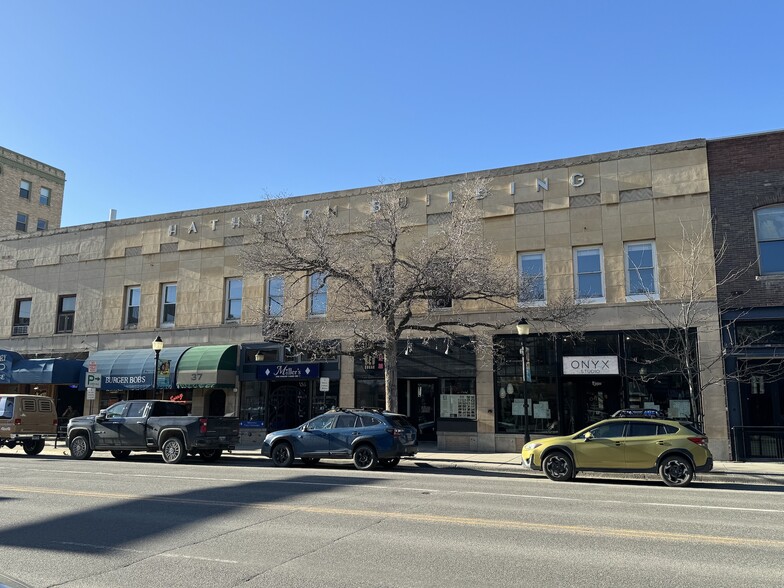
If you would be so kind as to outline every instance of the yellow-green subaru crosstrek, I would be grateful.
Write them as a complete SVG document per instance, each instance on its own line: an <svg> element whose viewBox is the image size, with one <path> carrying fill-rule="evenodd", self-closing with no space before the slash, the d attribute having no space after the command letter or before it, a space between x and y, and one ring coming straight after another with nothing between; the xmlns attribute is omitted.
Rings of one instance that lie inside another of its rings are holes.
<svg viewBox="0 0 784 588"><path fill-rule="evenodd" d="M667 486L685 486L691 483L695 472L709 472L713 466L713 459L708 446L708 438L691 423L667 419L660 411L627 409L616 412L612 418L601 421L570 435L538 439L528 443L522 448L522 465L527 468L544 472L552 481L569 481L580 471L658 473Z"/></svg>

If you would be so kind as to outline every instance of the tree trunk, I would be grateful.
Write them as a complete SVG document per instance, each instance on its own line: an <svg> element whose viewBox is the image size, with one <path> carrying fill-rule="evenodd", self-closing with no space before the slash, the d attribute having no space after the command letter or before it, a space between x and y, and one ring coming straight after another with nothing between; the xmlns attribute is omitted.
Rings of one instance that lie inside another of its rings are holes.
<svg viewBox="0 0 784 588"><path fill-rule="evenodd" d="M398 387L397 383L398 377L397 354L397 340L393 337L388 337L385 343L384 350L385 399L386 401L386 410L392 412L398 413Z"/></svg>

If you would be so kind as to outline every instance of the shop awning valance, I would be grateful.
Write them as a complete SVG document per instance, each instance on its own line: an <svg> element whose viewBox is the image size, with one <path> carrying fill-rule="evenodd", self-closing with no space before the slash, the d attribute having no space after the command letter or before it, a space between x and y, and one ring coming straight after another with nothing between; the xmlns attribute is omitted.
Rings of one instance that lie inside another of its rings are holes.
<svg viewBox="0 0 784 588"><path fill-rule="evenodd" d="M198 346L190 348L182 357L178 365L176 381L178 388L232 388L236 386L237 370L237 345L217 345L215 346Z"/></svg>
<svg viewBox="0 0 784 588"><path fill-rule="evenodd" d="M15 352L0 350L0 384L45 384L68 385L79 385L83 363L79 360L70 360L58 358L27 359Z"/></svg>
<svg viewBox="0 0 784 588"><path fill-rule="evenodd" d="M152 349L135 349L133 350L98 351L93 353L84 361L86 386L99 388L103 390L152 390L154 385L155 353ZM157 385L158 389L169 389L174 388L177 365L188 347L171 347L162 349L159 356ZM95 374L100 374L100 385L94 385Z"/></svg>

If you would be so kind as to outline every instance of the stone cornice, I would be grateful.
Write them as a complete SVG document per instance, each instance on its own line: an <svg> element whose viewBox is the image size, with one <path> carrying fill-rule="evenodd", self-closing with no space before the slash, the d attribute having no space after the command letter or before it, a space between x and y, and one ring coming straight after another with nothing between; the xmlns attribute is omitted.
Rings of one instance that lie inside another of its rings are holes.
<svg viewBox="0 0 784 588"><path fill-rule="evenodd" d="M0 147L0 164L5 164L12 167L22 169L34 174L45 178L60 185L64 185L65 181L65 172L61 170L5 148Z"/></svg>

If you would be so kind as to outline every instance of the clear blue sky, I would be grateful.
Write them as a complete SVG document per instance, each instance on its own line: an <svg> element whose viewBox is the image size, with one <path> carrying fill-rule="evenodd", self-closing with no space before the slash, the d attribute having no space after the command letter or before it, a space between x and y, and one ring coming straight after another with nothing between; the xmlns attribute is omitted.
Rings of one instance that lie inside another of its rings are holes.
<svg viewBox="0 0 784 588"><path fill-rule="evenodd" d="M389 2L325 0L286 2L232 0L223 2L150 0L118 1L3 0L1 7L4 53L0 99L0 145L63 169L67 173L63 225L106 221L110 207L122 218L258 200L266 194L308 194L377 184L381 180L410 180L699 137L712 138L784 128L783 1L588 1L558 2L419 0Z"/></svg>

